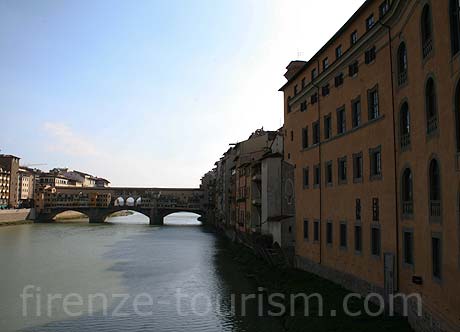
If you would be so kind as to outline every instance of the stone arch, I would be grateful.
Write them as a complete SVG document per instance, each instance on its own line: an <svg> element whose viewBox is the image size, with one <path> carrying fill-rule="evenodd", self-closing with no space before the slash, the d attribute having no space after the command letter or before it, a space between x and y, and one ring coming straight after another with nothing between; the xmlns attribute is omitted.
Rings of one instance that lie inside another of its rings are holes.
<svg viewBox="0 0 460 332"><path fill-rule="evenodd" d="M124 198L120 196L121 197L116 198L114 201L114 206L124 206L125 204L125 200Z"/></svg>
<svg viewBox="0 0 460 332"><path fill-rule="evenodd" d="M128 207L134 207L135 205L135 199L131 196L127 198L126 201L125 206Z"/></svg>

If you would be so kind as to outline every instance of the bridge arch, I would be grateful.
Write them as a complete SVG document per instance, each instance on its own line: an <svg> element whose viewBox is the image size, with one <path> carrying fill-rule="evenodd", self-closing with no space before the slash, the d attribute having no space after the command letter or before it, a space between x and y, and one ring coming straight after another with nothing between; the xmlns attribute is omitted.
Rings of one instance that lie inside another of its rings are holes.
<svg viewBox="0 0 460 332"><path fill-rule="evenodd" d="M54 222L58 220L58 219L63 220L72 220L85 219L89 219L91 218L90 214L86 211L78 208L65 208L61 209L58 209L54 211L49 214L48 215L45 221L48 222ZM83 216L79 216L74 213L77 213Z"/></svg>

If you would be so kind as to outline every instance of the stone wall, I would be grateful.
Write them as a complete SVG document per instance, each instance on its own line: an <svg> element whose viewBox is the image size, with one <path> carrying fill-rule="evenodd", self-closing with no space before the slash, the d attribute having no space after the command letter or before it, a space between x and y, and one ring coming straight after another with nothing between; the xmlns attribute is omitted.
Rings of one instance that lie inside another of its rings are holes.
<svg viewBox="0 0 460 332"><path fill-rule="evenodd" d="M16 210L14 209L10 209L8 210L0 210L0 223L16 222L19 221L29 220L33 218L33 209L20 209Z"/></svg>

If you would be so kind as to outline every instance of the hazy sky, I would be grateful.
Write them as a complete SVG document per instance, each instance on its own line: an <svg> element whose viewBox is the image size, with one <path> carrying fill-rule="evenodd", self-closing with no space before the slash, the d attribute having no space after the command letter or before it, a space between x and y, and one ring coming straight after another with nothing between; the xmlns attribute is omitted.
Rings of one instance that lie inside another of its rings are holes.
<svg viewBox="0 0 460 332"><path fill-rule="evenodd" d="M365 0L220 0L0 0L0 148L2 153L19 155L23 164L47 163L39 168L68 167L108 178L113 185L132 186L196 187L200 178L228 148L229 143L244 140L258 127L274 130L282 126L283 110L282 95L278 90L285 82L283 75L289 62L295 59L308 60L346 21Z"/></svg>

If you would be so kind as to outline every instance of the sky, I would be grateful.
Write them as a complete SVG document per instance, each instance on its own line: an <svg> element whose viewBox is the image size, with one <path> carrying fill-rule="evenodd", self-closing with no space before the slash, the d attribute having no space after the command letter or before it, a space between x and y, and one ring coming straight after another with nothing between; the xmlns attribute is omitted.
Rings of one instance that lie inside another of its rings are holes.
<svg viewBox="0 0 460 332"><path fill-rule="evenodd" d="M283 125L283 98L278 89L285 83L284 70L291 60L308 60L319 50L362 4L363 0L147 0L0 0L0 153L19 155L22 165L46 164L35 166L43 170L59 167L68 167L109 179L113 186L162 187L198 187L201 178L233 143L245 140L256 129L276 130Z"/></svg>

